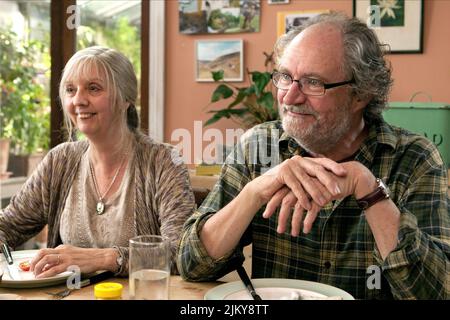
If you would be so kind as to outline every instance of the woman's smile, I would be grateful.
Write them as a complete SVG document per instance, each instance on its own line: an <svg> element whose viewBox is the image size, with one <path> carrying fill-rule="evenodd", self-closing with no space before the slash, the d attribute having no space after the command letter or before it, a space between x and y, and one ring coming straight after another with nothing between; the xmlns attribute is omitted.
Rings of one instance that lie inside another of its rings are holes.
<svg viewBox="0 0 450 320"><path fill-rule="evenodd" d="M83 120L91 119L93 117L98 113L77 112L76 114L78 119Z"/></svg>

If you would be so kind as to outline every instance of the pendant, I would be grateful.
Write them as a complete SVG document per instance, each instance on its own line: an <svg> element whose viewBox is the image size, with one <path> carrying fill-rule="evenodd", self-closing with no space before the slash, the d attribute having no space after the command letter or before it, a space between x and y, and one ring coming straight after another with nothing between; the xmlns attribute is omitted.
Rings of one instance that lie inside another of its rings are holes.
<svg viewBox="0 0 450 320"><path fill-rule="evenodd" d="M104 212L105 206L103 202L101 201L99 201L96 206L96 211L98 215L102 215Z"/></svg>

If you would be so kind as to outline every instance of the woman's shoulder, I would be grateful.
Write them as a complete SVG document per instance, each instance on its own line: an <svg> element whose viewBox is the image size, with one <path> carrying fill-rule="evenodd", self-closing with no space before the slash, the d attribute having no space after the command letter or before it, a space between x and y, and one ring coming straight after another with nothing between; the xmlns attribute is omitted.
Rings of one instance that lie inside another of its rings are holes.
<svg viewBox="0 0 450 320"><path fill-rule="evenodd" d="M180 154L176 147L168 143L160 142L156 141L150 136L140 133L136 135L136 148L135 152L139 161L142 162L142 165L154 165L158 164L160 166L164 163L170 163L176 166L183 164Z"/></svg>
<svg viewBox="0 0 450 320"><path fill-rule="evenodd" d="M137 151L145 152L156 153L166 152L171 153L175 150L176 150L174 146L168 143L160 142L157 141L151 137L142 133L137 133L136 136L137 146Z"/></svg>
<svg viewBox="0 0 450 320"><path fill-rule="evenodd" d="M80 155L86 150L88 146L88 142L84 140L80 141L70 142L65 142L58 145L51 149L48 154L50 156L57 159L62 157L68 160L75 158Z"/></svg>

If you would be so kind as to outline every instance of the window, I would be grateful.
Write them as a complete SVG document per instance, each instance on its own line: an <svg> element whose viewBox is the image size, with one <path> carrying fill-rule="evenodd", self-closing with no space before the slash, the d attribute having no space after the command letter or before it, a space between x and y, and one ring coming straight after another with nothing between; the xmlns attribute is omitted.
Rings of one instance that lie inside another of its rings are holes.
<svg viewBox="0 0 450 320"><path fill-rule="evenodd" d="M77 29L76 37L77 49L78 50L95 45L101 45L116 49L121 52L130 59L134 67L139 83L141 78L141 1L130 1L78 0L77 4L80 8L80 25ZM136 108L140 113L140 94L138 97Z"/></svg>
<svg viewBox="0 0 450 320"><path fill-rule="evenodd" d="M1 94L0 98L1 110L0 136L10 139L10 152L14 155L28 155L48 150L50 137L49 133L50 127L50 100L49 96L50 84L50 0L45 1L0 1L0 74L0 82Z"/></svg>

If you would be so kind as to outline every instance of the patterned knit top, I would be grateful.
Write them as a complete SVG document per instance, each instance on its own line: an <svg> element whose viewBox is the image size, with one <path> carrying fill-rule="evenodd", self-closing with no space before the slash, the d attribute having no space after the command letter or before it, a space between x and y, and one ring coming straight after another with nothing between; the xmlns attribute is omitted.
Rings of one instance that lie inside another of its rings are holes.
<svg viewBox="0 0 450 320"><path fill-rule="evenodd" d="M175 149L170 145L156 142L148 136L137 133L135 139L134 167L132 168L134 179L134 188L135 231L136 235L161 235L170 242L172 257L172 273L177 273L175 258L183 224L192 213L195 208L194 196L190 184L189 176L186 166L180 162ZM55 247L63 243L60 234L60 225L62 213L82 159L89 145L88 141L65 142L51 150L46 156L18 193L11 200L9 205L4 209L0 210L0 243L5 242L13 248L23 243L38 233L48 223L48 234L47 247ZM119 275L124 276L128 275L128 246L118 246L124 258L123 268L119 271Z"/></svg>

